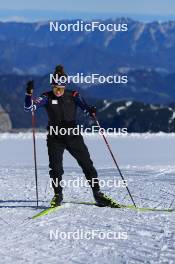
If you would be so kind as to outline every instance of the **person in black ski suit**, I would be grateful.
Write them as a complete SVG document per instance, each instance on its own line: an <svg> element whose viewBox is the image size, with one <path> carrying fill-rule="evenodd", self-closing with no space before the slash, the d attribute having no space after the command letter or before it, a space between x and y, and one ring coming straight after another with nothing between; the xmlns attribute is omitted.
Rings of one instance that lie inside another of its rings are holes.
<svg viewBox="0 0 175 264"><path fill-rule="evenodd" d="M52 186L54 190L54 196L51 202L51 207L59 206L63 199L62 188L60 183L62 179L63 172L63 156L64 150L68 150L71 155L76 159L82 170L92 189L95 200L100 206L107 206L111 204L111 199L100 191L100 189L97 172L93 165L89 152L81 134L79 135L69 134L63 135L59 134L57 135L49 133L47 137L47 143L49 159L50 174L50 178L52 178ZM87 105L87 104L78 92L66 89L66 85L60 82L53 82L52 90L44 93L38 98L32 98L34 86L33 81L29 81L27 84L24 109L27 111L35 110L39 107L45 107L49 118L48 129L50 132L50 128L63 128L67 129L76 127L76 108L78 106L92 117L96 112L96 107ZM58 79L62 76L66 76L62 65L58 65L55 69L54 76L58 75Z"/></svg>

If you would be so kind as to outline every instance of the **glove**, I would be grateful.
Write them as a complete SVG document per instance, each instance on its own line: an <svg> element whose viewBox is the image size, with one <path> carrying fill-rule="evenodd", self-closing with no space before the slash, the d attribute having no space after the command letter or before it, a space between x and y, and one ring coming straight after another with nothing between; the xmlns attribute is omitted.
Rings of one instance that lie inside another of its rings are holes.
<svg viewBox="0 0 175 264"><path fill-rule="evenodd" d="M96 116L97 110L95 106L90 106L88 110L89 115L92 117L94 117L95 114Z"/></svg>
<svg viewBox="0 0 175 264"><path fill-rule="evenodd" d="M32 95L33 93L34 85L34 81L32 80L27 82L26 92L28 95Z"/></svg>

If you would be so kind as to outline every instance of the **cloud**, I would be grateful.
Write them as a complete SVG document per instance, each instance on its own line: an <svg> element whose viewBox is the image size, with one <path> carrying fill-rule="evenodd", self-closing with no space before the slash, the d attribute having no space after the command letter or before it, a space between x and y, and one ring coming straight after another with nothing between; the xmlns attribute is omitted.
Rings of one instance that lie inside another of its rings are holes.
<svg viewBox="0 0 175 264"><path fill-rule="evenodd" d="M0 16L0 20L3 22L27 22L27 19L25 17L19 16L10 16L12 17L7 17L3 18L5 17L1 18Z"/></svg>

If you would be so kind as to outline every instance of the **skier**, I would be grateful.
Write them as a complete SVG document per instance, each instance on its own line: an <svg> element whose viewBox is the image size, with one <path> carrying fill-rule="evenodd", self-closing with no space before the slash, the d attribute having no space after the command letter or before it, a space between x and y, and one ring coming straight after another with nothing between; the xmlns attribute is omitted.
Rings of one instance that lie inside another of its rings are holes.
<svg viewBox="0 0 175 264"><path fill-rule="evenodd" d="M98 177L96 169L94 167L87 148L84 142L82 135L65 134L65 135L57 134L59 135L48 133L47 138L47 143L49 160L50 176L52 180L52 186L54 190L54 196L51 202L51 207L55 207L60 205L63 199L62 187L60 183L62 179L63 172L63 153L65 149L76 159L82 170L92 189L93 195L96 202L99 206L112 206L113 200L101 192L100 189ZM59 81L52 83L52 90L44 93L39 98L33 98L34 84L32 80L27 83L24 110L27 111L33 111L40 107L45 107L49 118L48 131L50 131L50 127L69 128L76 128L76 110L77 106L92 117L96 114L96 107L87 105L85 101L77 91L73 90L69 90L65 87L68 85ZM67 77L67 76L62 65L58 65L55 69L54 76L58 75L58 81L62 76Z"/></svg>

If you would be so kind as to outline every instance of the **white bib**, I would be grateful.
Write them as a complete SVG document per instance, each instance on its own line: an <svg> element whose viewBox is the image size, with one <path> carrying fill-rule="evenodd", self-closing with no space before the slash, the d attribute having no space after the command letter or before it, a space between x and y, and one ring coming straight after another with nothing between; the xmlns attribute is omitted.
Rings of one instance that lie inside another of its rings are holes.
<svg viewBox="0 0 175 264"><path fill-rule="evenodd" d="M53 105L58 104L58 101L56 100L52 100L52 104L55 104Z"/></svg>

